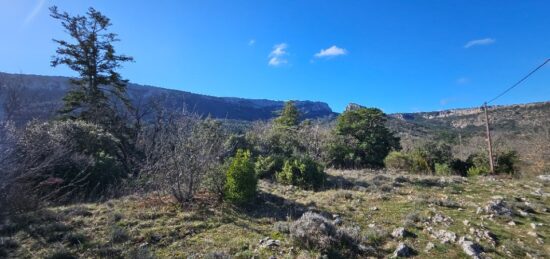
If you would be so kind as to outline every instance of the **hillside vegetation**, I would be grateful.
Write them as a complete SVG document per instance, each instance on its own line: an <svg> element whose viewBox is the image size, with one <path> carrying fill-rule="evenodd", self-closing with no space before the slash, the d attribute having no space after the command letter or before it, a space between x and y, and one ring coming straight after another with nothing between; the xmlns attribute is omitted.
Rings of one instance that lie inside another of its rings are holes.
<svg viewBox="0 0 550 259"><path fill-rule="evenodd" d="M195 204L182 207L174 204L169 197L156 195L140 196L133 195L100 203L87 203L65 206L57 206L18 217L2 225L2 253L11 257L28 258L71 256L94 258L177 258L185 257L204 258L268 258L272 256L279 258L314 258L326 253L331 257L390 257L402 242L410 248L409 253L419 258L469 258L461 240L465 237L479 245L479 256L483 258L545 258L550 256L549 242L550 230L550 183L532 179L516 180L485 178L436 177L389 173L381 171L348 171L330 170L328 188L322 191L308 191L263 180L259 184L259 192L255 205L237 207L217 202L207 195L198 197ZM311 246L307 247L297 232L302 219L309 212L318 213L329 226L345 231L351 236L351 247L345 247L346 240L317 229L323 226L313 224L306 234ZM359 249L360 252L351 252L346 249ZM335 238L334 242L324 239Z"/></svg>
<svg viewBox="0 0 550 259"><path fill-rule="evenodd" d="M0 257L17 258L382 258L390 257L481 258L549 258L550 218L550 175L548 171L548 104L491 108L496 146L493 158L488 156L480 132L480 110L464 110L433 113L386 115L379 108L350 105L343 113L319 119L327 107L308 102L287 101L283 104L270 101L199 97L223 102L219 107L242 119L266 118L255 122L219 119L220 113L194 112L185 106L170 106L171 98L136 98L126 80L117 72L124 62L133 61L132 57L116 53L112 43L118 41L117 34L109 33L110 19L92 7L85 15L71 15L50 7L51 17L60 22L72 40L53 40L59 45L51 66L67 66L80 76L70 80L70 88L53 99L47 93L35 103L20 84L5 83L0 86L3 116L0 124ZM275 109L276 115L266 115Z"/></svg>

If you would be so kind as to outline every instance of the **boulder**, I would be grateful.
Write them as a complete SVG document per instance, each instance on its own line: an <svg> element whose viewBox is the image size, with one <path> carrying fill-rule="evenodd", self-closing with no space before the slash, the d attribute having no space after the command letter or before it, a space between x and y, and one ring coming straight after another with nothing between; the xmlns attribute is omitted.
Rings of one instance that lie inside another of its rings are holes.
<svg viewBox="0 0 550 259"><path fill-rule="evenodd" d="M392 233L391 234L392 237L397 239L402 238L405 236L406 232L406 231L403 227L399 227L395 229L394 229Z"/></svg>
<svg viewBox="0 0 550 259"><path fill-rule="evenodd" d="M550 181L550 175L548 174L544 175L540 175L537 177L539 180L546 181L546 182Z"/></svg>
<svg viewBox="0 0 550 259"><path fill-rule="evenodd" d="M464 239L466 238L462 238L459 240L459 244L464 252L465 253L472 258L477 259L481 259L480 254L483 250L481 246L478 244L471 241Z"/></svg>
<svg viewBox="0 0 550 259"><path fill-rule="evenodd" d="M407 245L403 243L400 243L394 252L392 257L409 257L414 255L414 250L410 247Z"/></svg>
<svg viewBox="0 0 550 259"><path fill-rule="evenodd" d="M496 199L491 201L486 205L484 209L486 213L491 214L498 216L504 216L511 217L513 214L513 212L509 205L502 199Z"/></svg>

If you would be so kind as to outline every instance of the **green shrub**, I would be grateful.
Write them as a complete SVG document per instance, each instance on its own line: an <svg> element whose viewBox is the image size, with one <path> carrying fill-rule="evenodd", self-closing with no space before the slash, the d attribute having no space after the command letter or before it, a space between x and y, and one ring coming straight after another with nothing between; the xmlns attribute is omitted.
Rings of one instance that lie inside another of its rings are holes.
<svg viewBox="0 0 550 259"><path fill-rule="evenodd" d="M452 170L449 164L443 163L444 164L438 163L436 163L434 167L435 167L435 171L436 175L450 175L452 174Z"/></svg>
<svg viewBox="0 0 550 259"><path fill-rule="evenodd" d="M255 168L256 176L259 178L269 178L275 175L276 172L281 171L282 168L284 163L284 160L279 156L272 155L268 156L262 156L260 155L256 160L255 164Z"/></svg>
<svg viewBox="0 0 550 259"><path fill-rule="evenodd" d="M469 163L465 161L463 161L459 159L453 159L450 163L449 165L453 174L463 176L467 176L467 172L468 170L472 165Z"/></svg>
<svg viewBox="0 0 550 259"><path fill-rule="evenodd" d="M120 227L116 226L114 226L111 231L111 242L116 243L121 243L125 242L130 239L130 237L127 231L124 229Z"/></svg>
<svg viewBox="0 0 550 259"><path fill-rule="evenodd" d="M330 165L339 168L356 168L367 167L378 168L384 166L384 160L391 150L400 150L399 138L386 127L387 118L381 110L374 108L357 107L348 109L338 117L334 133L333 142L329 144L328 161Z"/></svg>
<svg viewBox="0 0 550 259"><path fill-rule="evenodd" d="M487 155L483 153L477 153L470 155L467 160L467 162L472 166L468 169L467 174L467 176L471 176L484 175L489 173L490 172L489 161Z"/></svg>
<svg viewBox="0 0 550 259"><path fill-rule="evenodd" d="M420 155L427 163L431 171L435 173L435 166L437 163L442 164L449 164L453 159L452 155L451 148L448 144L439 142L434 142L430 141L416 148L413 152Z"/></svg>
<svg viewBox="0 0 550 259"><path fill-rule="evenodd" d="M320 165L308 157L304 157L300 158L293 158L285 161L284 165L281 171L276 174L276 178L278 182L285 184L293 185L298 186L305 189L317 189L323 186L326 176L321 165Z"/></svg>
<svg viewBox="0 0 550 259"><path fill-rule="evenodd" d="M513 151L507 151L501 153L497 155L496 163L496 167L495 169L496 173L501 173L510 174L510 175L514 174L518 171L517 170L516 166L519 159L517 152Z"/></svg>
<svg viewBox="0 0 550 259"><path fill-rule="evenodd" d="M412 152L410 155L411 163L411 167L410 171L414 173L430 173L431 169L428 161L424 155L422 153L418 152Z"/></svg>
<svg viewBox="0 0 550 259"><path fill-rule="evenodd" d="M226 175L225 192L225 198L229 201L236 203L245 203L254 199L257 191L257 180L254 169L254 165L251 158L250 152L247 150L243 150L239 149L237 152L230 165Z"/></svg>
<svg viewBox="0 0 550 259"><path fill-rule="evenodd" d="M36 190L36 195L55 201L83 200L94 200L102 197L110 188L119 183L127 176L127 171L122 158L123 156L120 149L120 140L100 126L88 122L67 120L69 121L56 121L44 123L32 122L27 125L20 140L17 145L18 157L18 164L22 166L16 169L27 174L18 180ZM29 174L25 172L34 172Z"/></svg>
<svg viewBox="0 0 550 259"><path fill-rule="evenodd" d="M405 153L397 151L393 151L388 154L384 160L384 163L386 167L391 169L398 170L403 170L407 171L411 169L411 165L412 165L411 159L409 155Z"/></svg>
<svg viewBox="0 0 550 259"><path fill-rule="evenodd" d="M489 172L486 168L482 167L472 166L467 171L467 176L469 177L483 175L487 174Z"/></svg>

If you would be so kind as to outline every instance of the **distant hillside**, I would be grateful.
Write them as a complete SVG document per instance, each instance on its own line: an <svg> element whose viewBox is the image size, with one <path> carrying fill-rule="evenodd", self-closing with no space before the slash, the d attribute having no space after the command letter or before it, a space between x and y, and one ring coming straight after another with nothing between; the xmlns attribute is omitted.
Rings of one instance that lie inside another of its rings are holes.
<svg viewBox="0 0 550 259"><path fill-rule="evenodd" d="M541 173L550 170L550 102L535 103L500 106L490 106L488 111L495 150L518 150L523 167L530 171ZM389 126L401 136L403 148L408 149L427 140L443 140L453 145L453 150L455 154L463 158L476 151L485 151L486 146L485 131L485 118L482 108L473 108L469 109L457 109L432 112L404 113L390 114Z"/></svg>
<svg viewBox="0 0 550 259"><path fill-rule="evenodd" d="M261 99L250 99L227 97L217 97L198 94L177 90L134 84L128 84L128 93L133 104L144 103L154 99L158 100L168 109L172 111L180 111L185 110L197 113L205 116L209 115L215 118L219 118L250 121L270 119L276 116L277 112L282 109L284 102ZM60 107L62 98L71 86L68 77L8 74L0 72L0 85L11 84L19 84L24 86L25 108L15 116L15 120L24 121L34 118L43 118L51 116ZM326 103L310 101L296 101L297 106L302 113L304 118L314 118L329 117L335 114Z"/></svg>
<svg viewBox="0 0 550 259"><path fill-rule="evenodd" d="M465 158L473 152L484 151L486 145L485 138L484 117L481 108L458 109L430 112L404 113L389 114L388 126L401 137L401 143L404 149L409 149L429 140L440 140L452 144L454 155ZM535 172L550 171L550 102L488 107L493 137L496 150L514 149L520 153L523 168ZM137 106L154 100L170 111L180 111L185 110L216 118L228 119L228 125L237 129L247 128L252 121L272 119L282 108L284 103L280 101L226 97L216 97L144 85L128 84L128 93L132 102ZM20 125L34 118L43 119L52 117L61 106L62 97L71 86L68 77L28 75L20 75L0 73L0 86L13 85L22 85L19 94L21 107L13 107L12 119ZM296 101L297 105L305 118L322 118L326 122L332 121L337 116L326 103L310 101ZM7 115L4 103L7 97L5 91L0 101L0 118L5 119ZM350 104L352 108L360 105Z"/></svg>

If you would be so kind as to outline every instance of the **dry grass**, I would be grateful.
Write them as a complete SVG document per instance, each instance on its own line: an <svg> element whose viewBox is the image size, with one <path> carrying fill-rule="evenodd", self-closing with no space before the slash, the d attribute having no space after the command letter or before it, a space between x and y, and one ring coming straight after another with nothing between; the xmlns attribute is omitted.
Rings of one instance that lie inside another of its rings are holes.
<svg viewBox="0 0 550 259"><path fill-rule="evenodd" d="M363 244L374 249L374 256L389 256L400 240L417 250L419 258L444 258L467 257L457 244L441 244L426 231L426 226L453 231L459 236L471 235L470 228L488 230L496 236L497 241L495 247L485 239L478 240L490 258L515 258L530 255L541 258L550 256L550 225L549 202L550 185L529 179L506 179L437 177L393 174L365 171L328 171L334 187L318 192L306 191L265 181L259 182L261 193L256 205L242 208L218 203L206 194L200 194L193 206L183 207L175 205L169 198L153 196L147 197L130 196L104 203L53 207L45 211L22 216L4 223L0 229L0 256L4 253L10 257L33 258L67 254L83 258L119 258L140 255L145 257L172 258L193 256L203 258L227 255L237 258L248 258L254 256L265 258L275 255L279 258L310 258L319 256L322 252L313 248L303 247L293 241L288 232L288 226L307 211L314 211L331 219L334 213L342 219L342 228L354 227L355 235L363 237ZM482 207L495 196L499 196L507 201L514 210L531 211L526 215L514 215L511 219L489 218L484 214L476 214L477 207ZM401 240L394 239L388 234L401 225L413 234ZM265 237L280 240L280 246L268 248L260 245L259 240ZM433 223L430 219L440 214L453 220L447 222ZM436 246L428 252L423 250L430 241ZM541 223L534 230L530 223ZM516 222L514 226L508 225L509 220ZM538 236L532 236L531 232L536 232Z"/></svg>

